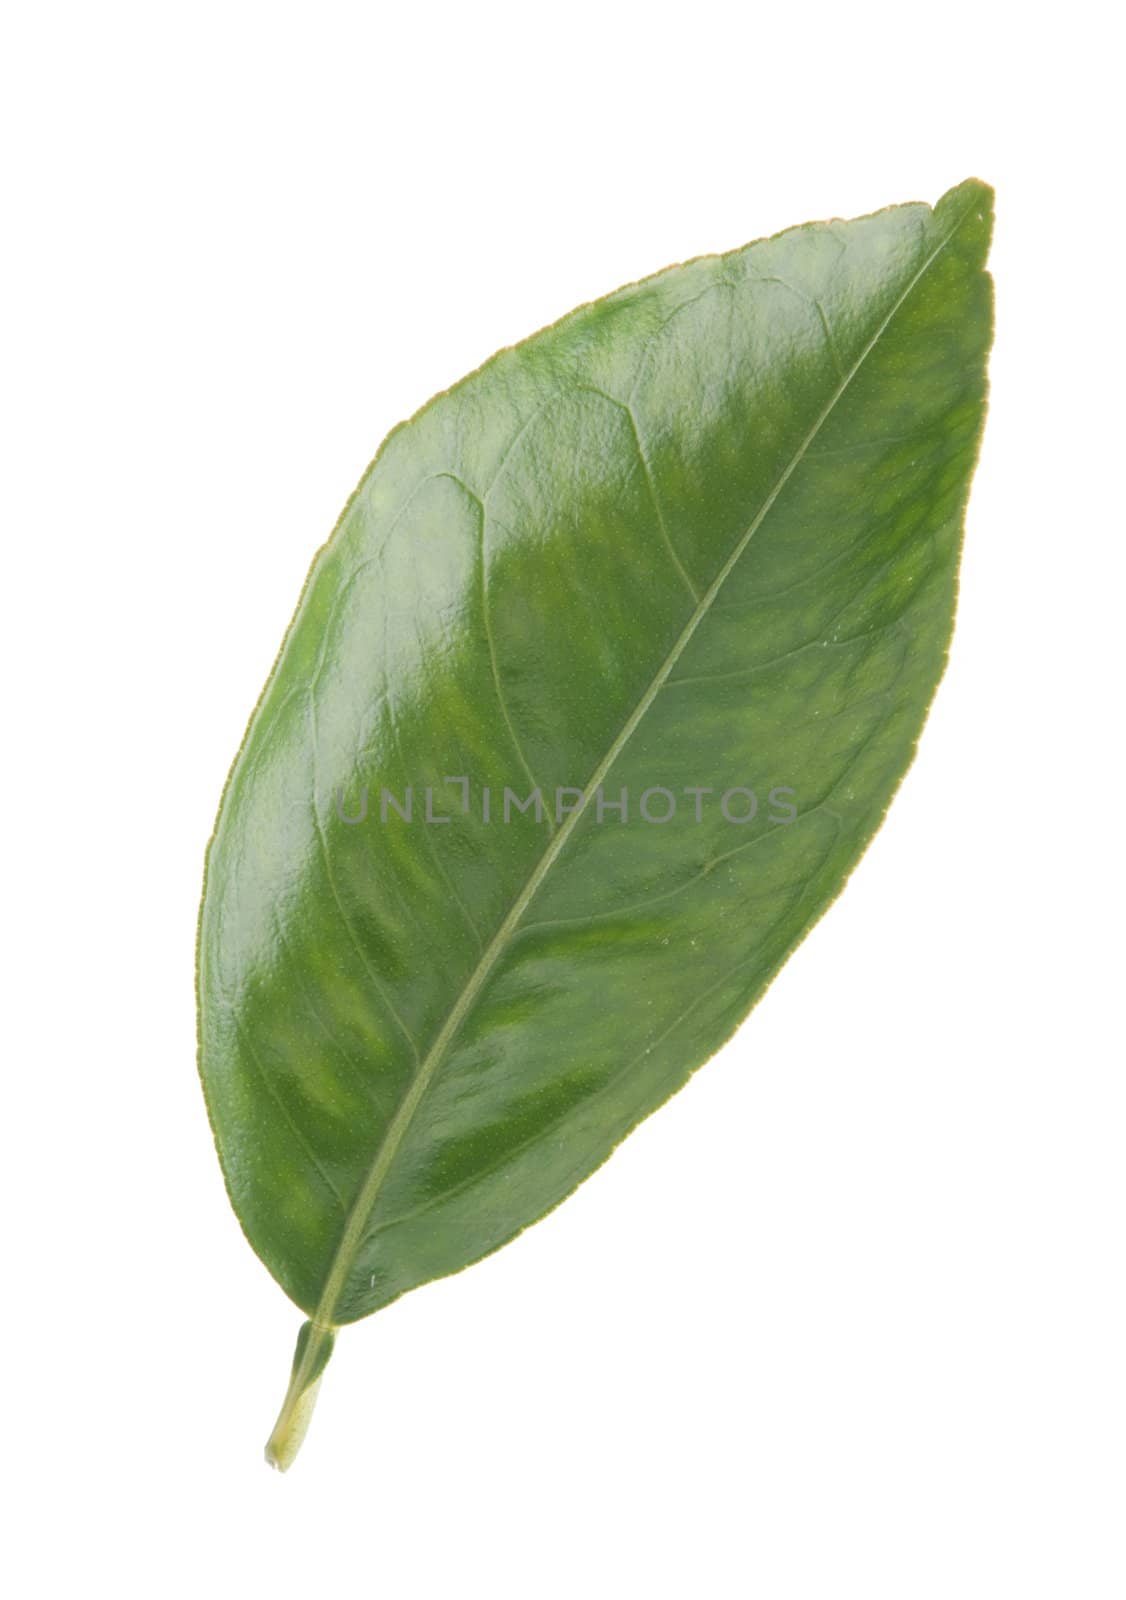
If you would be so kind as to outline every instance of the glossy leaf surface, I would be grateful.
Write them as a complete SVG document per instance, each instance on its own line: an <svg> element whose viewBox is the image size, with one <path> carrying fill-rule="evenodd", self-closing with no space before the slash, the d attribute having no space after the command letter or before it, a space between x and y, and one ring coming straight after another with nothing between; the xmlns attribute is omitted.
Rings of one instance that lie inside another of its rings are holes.
<svg viewBox="0 0 1126 1600"><path fill-rule="evenodd" d="M931 208L908 204L853 222L806 226L735 252L678 266L588 306L482 367L390 435L319 556L228 783L210 850L200 936L201 1071L229 1194L255 1250L314 1324L297 1356L291 1411L327 1360L328 1331L489 1253L560 1201L725 1041L842 884L876 829L909 762L949 647L966 494L982 423L991 314L988 189L971 180Z"/></svg>

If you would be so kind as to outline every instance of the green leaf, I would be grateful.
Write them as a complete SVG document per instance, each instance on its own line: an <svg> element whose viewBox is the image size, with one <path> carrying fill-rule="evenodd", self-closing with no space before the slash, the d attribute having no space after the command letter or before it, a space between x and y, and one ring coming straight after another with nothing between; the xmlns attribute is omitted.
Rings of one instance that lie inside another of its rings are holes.
<svg viewBox="0 0 1126 1600"><path fill-rule="evenodd" d="M489 1253L555 1206L727 1039L841 886L875 831L911 758L950 643L965 499L982 426L991 320L989 189L969 180L931 208L913 203L855 221L814 225L666 271L585 307L486 364L389 436L319 555L226 787L208 859L199 944L200 1069L230 1198L256 1252L308 1318L269 1458L283 1467L293 1458L335 1329Z"/></svg>

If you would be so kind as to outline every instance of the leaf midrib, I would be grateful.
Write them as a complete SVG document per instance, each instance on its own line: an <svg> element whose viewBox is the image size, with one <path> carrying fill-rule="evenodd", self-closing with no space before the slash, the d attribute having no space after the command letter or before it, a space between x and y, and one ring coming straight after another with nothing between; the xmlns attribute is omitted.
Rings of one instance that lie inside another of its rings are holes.
<svg viewBox="0 0 1126 1600"><path fill-rule="evenodd" d="M348 1217L312 1320L316 1328L332 1329L340 1297L381 1189L414 1115L447 1050L528 908L616 761L655 700L739 560L842 397L899 311L979 202L975 197L914 273L830 397L723 566L702 595L670 651L583 790L581 800L551 839L466 983L417 1070L374 1155L373 1160Z"/></svg>

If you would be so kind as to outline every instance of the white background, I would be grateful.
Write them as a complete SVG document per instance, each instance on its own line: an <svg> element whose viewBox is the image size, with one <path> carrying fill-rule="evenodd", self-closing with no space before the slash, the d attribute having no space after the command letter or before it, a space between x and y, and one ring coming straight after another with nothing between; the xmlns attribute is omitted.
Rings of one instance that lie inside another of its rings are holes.
<svg viewBox="0 0 1126 1600"><path fill-rule="evenodd" d="M1111 109L1120 89L1107 9L847 4L270 6L14 4L0 40L5 751L4 1270L2 1449L11 1594L148 1596L639 1597L1120 1599L1126 1592L1124 1194L1121 985L1122 203ZM802 221L937 196L971 173L997 185L997 330L990 423L971 507L955 653L914 769L854 882L730 1046L553 1216L482 1266L416 1293L341 1337L302 1458L283 1480L261 1461L300 1319L245 1244L224 1195L195 1078L192 965L201 862L222 783L315 549L387 428L492 352L623 280Z"/></svg>

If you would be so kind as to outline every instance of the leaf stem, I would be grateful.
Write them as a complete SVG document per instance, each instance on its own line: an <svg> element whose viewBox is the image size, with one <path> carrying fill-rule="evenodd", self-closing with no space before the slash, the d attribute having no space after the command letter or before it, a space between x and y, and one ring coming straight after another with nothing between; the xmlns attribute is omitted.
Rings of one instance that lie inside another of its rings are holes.
<svg viewBox="0 0 1126 1600"><path fill-rule="evenodd" d="M292 1464L301 1446L314 1408L322 1374L332 1352L335 1335L335 1327L307 1320L299 1332L288 1388L276 1422L265 1448L265 1457L268 1463L284 1473Z"/></svg>

